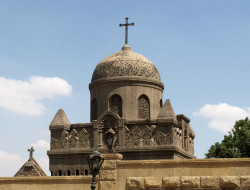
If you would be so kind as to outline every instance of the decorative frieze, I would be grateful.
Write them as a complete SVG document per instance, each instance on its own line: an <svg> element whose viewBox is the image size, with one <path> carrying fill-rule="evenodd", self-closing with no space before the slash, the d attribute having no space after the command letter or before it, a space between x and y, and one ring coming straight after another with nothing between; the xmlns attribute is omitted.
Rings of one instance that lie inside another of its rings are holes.
<svg viewBox="0 0 250 190"><path fill-rule="evenodd" d="M57 139L55 139L52 135L51 140L51 149L73 149L86 148L90 148L90 139L91 135L90 134L86 129L82 128L79 132L75 129L74 129L69 132L65 130L64 129L61 133L61 136Z"/></svg>

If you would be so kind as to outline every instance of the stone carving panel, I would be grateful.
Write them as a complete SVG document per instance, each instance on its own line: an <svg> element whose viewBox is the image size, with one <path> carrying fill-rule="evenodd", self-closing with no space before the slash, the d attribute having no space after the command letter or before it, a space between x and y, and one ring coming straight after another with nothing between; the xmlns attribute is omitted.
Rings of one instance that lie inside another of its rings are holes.
<svg viewBox="0 0 250 190"><path fill-rule="evenodd" d="M51 137L51 149L71 149L86 148L90 148L90 138L91 136L86 129L85 130L84 128L79 131L78 131L75 129L74 129L69 132L65 130L61 133L61 136L57 139Z"/></svg>
<svg viewBox="0 0 250 190"><path fill-rule="evenodd" d="M154 139L157 145L173 145L173 134L172 127L161 126L157 126L156 130L154 132Z"/></svg>
<svg viewBox="0 0 250 190"><path fill-rule="evenodd" d="M168 127L164 127L152 125L133 125L131 126L126 126L125 129L125 146L130 147L141 147L148 146L167 145L172 145L173 143L173 137L172 128Z"/></svg>

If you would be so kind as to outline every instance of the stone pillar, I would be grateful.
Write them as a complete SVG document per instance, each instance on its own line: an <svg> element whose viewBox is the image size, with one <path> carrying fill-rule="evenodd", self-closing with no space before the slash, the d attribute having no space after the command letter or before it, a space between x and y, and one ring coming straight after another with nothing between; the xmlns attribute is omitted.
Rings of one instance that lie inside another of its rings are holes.
<svg viewBox="0 0 250 190"><path fill-rule="evenodd" d="M117 161L121 160L123 156L121 154L115 153L111 153L109 154L102 154L102 155L104 158L104 162L100 171L100 174L98 188L100 190L117 190L117 165L116 167Z"/></svg>

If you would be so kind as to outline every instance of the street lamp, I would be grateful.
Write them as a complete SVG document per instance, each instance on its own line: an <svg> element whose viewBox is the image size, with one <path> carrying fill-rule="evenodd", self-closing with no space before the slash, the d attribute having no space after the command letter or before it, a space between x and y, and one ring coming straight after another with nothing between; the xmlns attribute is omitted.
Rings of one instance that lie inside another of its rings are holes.
<svg viewBox="0 0 250 190"><path fill-rule="evenodd" d="M97 173L98 175L100 170L100 169L103 163L104 159L101 154L101 153L97 151L99 150L94 150L96 151L93 151L90 155L87 160L88 160L89 168L91 173L93 177L92 176L92 181L91 190L95 190L96 186L95 181Z"/></svg>
<svg viewBox="0 0 250 190"><path fill-rule="evenodd" d="M108 147L110 153L114 152L113 148L116 142L117 138L117 136L115 132L111 127L105 134L106 134L106 138Z"/></svg>

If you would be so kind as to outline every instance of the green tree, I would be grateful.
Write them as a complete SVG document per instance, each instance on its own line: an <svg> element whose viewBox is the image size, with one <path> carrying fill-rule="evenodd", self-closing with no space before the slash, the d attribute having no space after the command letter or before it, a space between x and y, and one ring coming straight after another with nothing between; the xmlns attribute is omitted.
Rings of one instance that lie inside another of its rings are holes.
<svg viewBox="0 0 250 190"><path fill-rule="evenodd" d="M239 158L250 157L250 120L247 118L242 120L236 121L236 122L233 128L229 133L229 134L224 136L224 138L221 143L217 142L213 145L212 145L208 151L209 152L205 154L206 158Z"/></svg>

